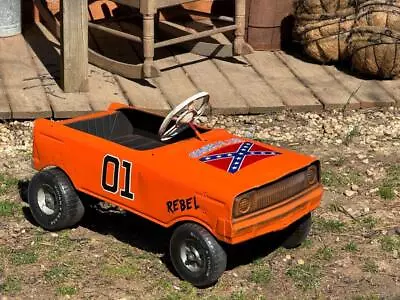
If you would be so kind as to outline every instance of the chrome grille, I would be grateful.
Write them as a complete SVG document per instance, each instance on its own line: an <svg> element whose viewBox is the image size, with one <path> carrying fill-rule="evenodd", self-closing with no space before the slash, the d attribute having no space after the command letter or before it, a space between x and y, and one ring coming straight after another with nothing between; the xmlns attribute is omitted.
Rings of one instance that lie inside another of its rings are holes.
<svg viewBox="0 0 400 300"><path fill-rule="evenodd" d="M274 183L256 190L254 195L255 199L255 204L254 211L262 209L275 204L284 200L292 197L300 193L306 189L310 186L307 179L307 169L300 172L282 179Z"/></svg>
<svg viewBox="0 0 400 300"><path fill-rule="evenodd" d="M317 185L319 182L319 162L314 164L295 173L290 174L270 184L251 190L236 197L233 209L233 218L239 217L261 210L285 200L289 199L301 193L307 189ZM243 212L242 206L249 203L250 200L250 206L247 212ZM314 168L316 180L312 180L310 170Z"/></svg>

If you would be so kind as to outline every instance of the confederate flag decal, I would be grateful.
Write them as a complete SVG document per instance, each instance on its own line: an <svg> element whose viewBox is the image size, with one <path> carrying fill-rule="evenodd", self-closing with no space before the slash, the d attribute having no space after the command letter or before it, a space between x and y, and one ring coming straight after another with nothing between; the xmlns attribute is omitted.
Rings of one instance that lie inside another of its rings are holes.
<svg viewBox="0 0 400 300"><path fill-rule="evenodd" d="M206 156L200 158L200 161L221 169L233 174L237 172L241 169L258 161L268 157L275 156L281 154L259 145L249 142L245 142L243 143L239 143L226 146L212 152Z"/></svg>

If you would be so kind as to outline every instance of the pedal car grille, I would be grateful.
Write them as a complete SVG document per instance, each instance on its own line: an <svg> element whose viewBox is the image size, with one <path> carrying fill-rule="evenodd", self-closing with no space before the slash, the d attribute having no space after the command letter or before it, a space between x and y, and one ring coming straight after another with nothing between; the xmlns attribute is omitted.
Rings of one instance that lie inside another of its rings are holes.
<svg viewBox="0 0 400 300"><path fill-rule="evenodd" d="M284 177L275 182L250 191L238 196L235 200L233 212L233 217L237 218L265 208L290 198L317 184L319 181L319 164L313 164L313 165Z"/></svg>

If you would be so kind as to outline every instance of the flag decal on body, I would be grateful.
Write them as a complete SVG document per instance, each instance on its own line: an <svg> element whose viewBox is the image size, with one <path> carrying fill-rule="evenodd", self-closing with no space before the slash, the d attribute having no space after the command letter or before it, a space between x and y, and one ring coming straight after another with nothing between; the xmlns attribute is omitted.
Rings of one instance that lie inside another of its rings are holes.
<svg viewBox="0 0 400 300"><path fill-rule="evenodd" d="M245 167L265 158L273 156L279 155L280 153L250 142L244 142L231 145L224 147L212 152L206 156L200 157L200 161L221 169L233 174Z"/></svg>

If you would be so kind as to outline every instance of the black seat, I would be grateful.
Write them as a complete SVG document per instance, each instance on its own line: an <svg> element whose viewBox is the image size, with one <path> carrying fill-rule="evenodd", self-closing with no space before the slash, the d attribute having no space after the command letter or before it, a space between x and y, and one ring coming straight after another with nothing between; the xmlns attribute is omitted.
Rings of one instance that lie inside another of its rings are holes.
<svg viewBox="0 0 400 300"><path fill-rule="evenodd" d="M165 145L160 141L158 141L148 137L137 134L130 134L126 135L113 138L110 140L119 144L133 149L140 150L144 150L153 149Z"/></svg>
<svg viewBox="0 0 400 300"><path fill-rule="evenodd" d="M114 142L127 147L138 150L145 150L152 149L165 145L159 139L157 135L150 132L134 128L127 116L122 111L118 111L109 115L102 117L79 121L67 125L73 128Z"/></svg>

